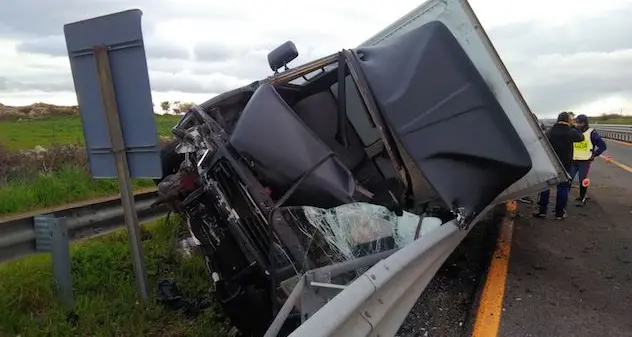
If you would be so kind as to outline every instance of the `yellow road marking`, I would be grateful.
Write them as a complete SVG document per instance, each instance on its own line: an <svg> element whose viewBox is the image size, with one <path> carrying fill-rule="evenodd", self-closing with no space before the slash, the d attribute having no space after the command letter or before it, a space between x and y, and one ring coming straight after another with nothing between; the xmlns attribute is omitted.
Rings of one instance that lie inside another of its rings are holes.
<svg viewBox="0 0 632 337"><path fill-rule="evenodd" d="M511 201L506 204L507 214L502 222L496 246L479 303L476 315L472 337L493 337L497 336L500 324L507 274L514 221L517 206L515 201Z"/></svg>
<svg viewBox="0 0 632 337"><path fill-rule="evenodd" d="M602 159L609 163L613 164L624 170L629 172L632 173L632 167L630 167L622 163L615 160L610 157L604 158L602 156Z"/></svg>

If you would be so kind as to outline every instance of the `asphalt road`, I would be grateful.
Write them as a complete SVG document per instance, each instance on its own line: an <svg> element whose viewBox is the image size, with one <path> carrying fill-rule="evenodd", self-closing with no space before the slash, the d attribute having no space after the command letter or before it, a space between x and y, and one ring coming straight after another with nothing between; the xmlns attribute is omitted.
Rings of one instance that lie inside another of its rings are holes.
<svg viewBox="0 0 632 337"><path fill-rule="evenodd" d="M617 161L626 165L632 168L632 146L628 145L624 143L611 141L607 141L607 149L605 153L607 154Z"/></svg>
<svg viewBox="0 0 632 337"><path fill-rule="evenodd" d="M570 202L568 219L563 222L530 218L531 205L520 204L514 230L503 304L498 310L501 320L498 336L632 336L632 243L632 174L613 163L599 159L595 161L590 173L591 183L588 194L591 199L586 208L577 208ZM476 227L447 261L422 295L396 335L402 337L447 336L470 336L477 306L492 252L495 247L501 213ZM619 163L632 168L632 146L609 141L607 154ZM571 199L579 192L574 187Z"/></svg>
<svg viewBox="0 0 632 337"><path fill-rule="evenodd" d="M530 218L531 208L522 204L519 210L520 217L515 222L499 336L632 336L632 173L614 164L596 159L590 172L591 184L587 195L591 198L586 208L578 208L569 204L569 218L564 221ZM609 141L607 152L614 160L632 167L632 146L624 145ZM577 195L577 190L573 189L571 200Z"/></svg>

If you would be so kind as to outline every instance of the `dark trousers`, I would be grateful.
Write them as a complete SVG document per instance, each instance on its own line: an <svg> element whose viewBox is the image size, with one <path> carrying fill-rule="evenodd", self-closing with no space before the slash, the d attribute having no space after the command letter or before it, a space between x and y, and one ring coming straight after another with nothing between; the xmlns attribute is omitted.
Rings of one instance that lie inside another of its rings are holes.
<svg viewBox="0 0 632 337"><path fill-rule="evenodd" d="M587 187L582 186L582 182L588 175L590 167L591 161L573 161L569 170L569 174L571 178L569 185L569 191L574 180L576 175L578 175L578 179L580 186L580 200L586 197Z"/></svg>
<svg viewBox="0 0 632 337"><path fill-rule="evenodd" d="M557 185L555 211L556 215L561 215L565 212L568 201L569 189L570 184L568 182L564 182ZM548 189L539 194L539 213L547 213L549 203L550 195L550 190Z"/></svg>

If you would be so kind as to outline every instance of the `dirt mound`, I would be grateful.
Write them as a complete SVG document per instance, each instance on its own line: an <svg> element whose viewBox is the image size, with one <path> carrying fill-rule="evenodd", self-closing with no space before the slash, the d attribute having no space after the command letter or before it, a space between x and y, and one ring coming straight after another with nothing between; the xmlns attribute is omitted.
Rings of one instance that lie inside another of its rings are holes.
<svg viewBox="0 0 632 337"><path fill-rule="evenodd" d="M4 105L0 103L0 120L15 119L36 119L54 116L65 116L78 115L79 110L78 106L59 106L43 103L36 103L26 106L21 106L17 107Z"/></svg>

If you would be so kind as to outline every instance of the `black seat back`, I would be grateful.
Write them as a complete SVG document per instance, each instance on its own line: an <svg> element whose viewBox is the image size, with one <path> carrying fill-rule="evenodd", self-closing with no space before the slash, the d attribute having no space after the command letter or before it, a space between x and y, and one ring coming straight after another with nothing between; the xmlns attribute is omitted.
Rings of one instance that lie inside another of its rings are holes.
<svg viewBox="0 0 632 337"><path fill-rule="evenodd" d="M289 204L310 205L321 207L333 207L342 203L352 202L356 187L354 179L350 171L336 156L332 156L332 151L295 113L285 102L272 85L264 84L255 92L246 106L230 137L229 141L233 148L242 155L255 162L256 168L273 190L280 194L286 191L301 177L325 158L327 158L300 186Z"/></svg>
<svg viewBox="0 0 632 337"><path fill-rule="evenodd" d="M296 113L305 123L328 147L332 149L349 170L353 171L361 164L366 154L362 143L355 130L347 120L346 133L349 147L345 148L336 138L336 134L338 129L338 116L337 103L332 93L328 91L324 91L307 97L296 103L293 107Z"/></svg>

